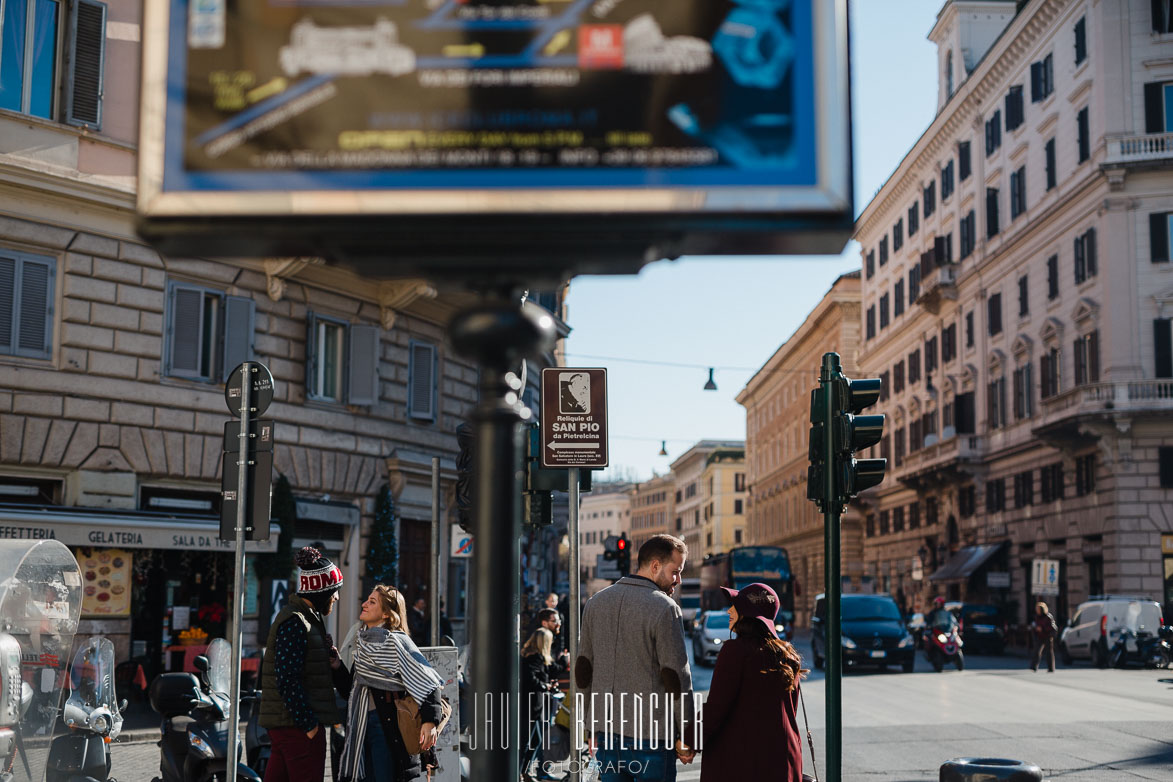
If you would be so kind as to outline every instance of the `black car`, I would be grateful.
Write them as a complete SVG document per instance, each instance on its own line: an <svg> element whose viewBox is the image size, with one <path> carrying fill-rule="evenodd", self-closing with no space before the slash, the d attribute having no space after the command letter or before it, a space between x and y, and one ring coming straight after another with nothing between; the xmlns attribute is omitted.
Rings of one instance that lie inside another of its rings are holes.
<svg viewBox="0 0 1173 782"><path fill-rule="evenodd" d="M962 630L962 640L967 651L997 654L1002 654L1004 648L1007 625L1006 619L1001 609L995 605L985 604L963 603L956 608L951 604L946 605L958 616Z"/></svg>
<svg viewBox="0 0 1173 782"><path fill-rule="evenodd" d="M841 640L844 669L865 666L876 666L882 669L888 665L900 665L904 672L912 672L914 667L915 641L906 628L898 606L890 596L883 594L842 594L841 599ZM815 607L812 619L812 651L814 667L822 669L826 656L826 637L825 633L826 613L825 594L818 594L815 599Z"/></svg>

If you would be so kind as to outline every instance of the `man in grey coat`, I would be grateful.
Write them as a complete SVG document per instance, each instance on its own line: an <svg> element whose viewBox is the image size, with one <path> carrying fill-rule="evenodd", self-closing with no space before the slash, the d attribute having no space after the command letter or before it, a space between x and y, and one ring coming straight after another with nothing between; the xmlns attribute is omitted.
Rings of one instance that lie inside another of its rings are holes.
<svg viewBox="0 0 1173 782"><path fill-rule="evenodd" d="M649 539L639 549L637 571L596 594L585 607L574 675L584 706L584 722L598 743L597 761L602 765L599 782L675 782L677 759L689 764L696 753L681 739L692 735L694 711L691 672L687 655L680 608L670 595L679 584L688 548L680 539L662 533Z"/></svg>

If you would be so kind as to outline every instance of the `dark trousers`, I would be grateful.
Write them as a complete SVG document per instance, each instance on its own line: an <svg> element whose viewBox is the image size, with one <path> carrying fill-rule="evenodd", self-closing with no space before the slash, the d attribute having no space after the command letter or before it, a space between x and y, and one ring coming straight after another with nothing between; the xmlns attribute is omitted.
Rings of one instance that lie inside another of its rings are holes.
<svg viewBox="0 0 1173 782"><path fill-rule="evenodd" d="M1048 637L1036 640L1037 644L1037 649L1033 655L1031 666L1032 670L1037 670L1045 654L1048 664L1048 671L1055 672L1054 638Z"/></svg>
<svg viewBox="0 0 1173 782"><path fill-rule="evenodd" d="M268 731L272 746L270 759L265 772L264 782L323 782L325 770L326 737L326 726L320 726L313 739L308 738L305 731L298 728L273 728Z"/></svg>
<svg viewBox="0 0 1173 782"><path fill-rule="evenodd" d="M367 724L363 750L365 773L363 782L396 782L395 766L378 712L372 709L367 714Z"/></svg>

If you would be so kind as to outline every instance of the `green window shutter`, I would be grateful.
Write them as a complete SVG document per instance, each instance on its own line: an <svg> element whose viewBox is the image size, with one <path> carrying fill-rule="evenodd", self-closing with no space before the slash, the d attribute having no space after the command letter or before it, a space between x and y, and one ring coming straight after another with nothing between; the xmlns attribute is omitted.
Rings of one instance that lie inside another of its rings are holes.
<svg viewBox="0 0 1173 782"><path fill-rule="evenodd" d="M65 98L66 102L65 121L69 124L100 130L101 124L106 34L107 4L90 0L76 0L71 8L69 34L70 38L69 61L67 65Z"/></svg>
<svg viewBox="0 0 1173 782"><path fill-rule="evenodd" d="M16 355L45 359L50 357L52 348L53 276L54 263L50 261L36 261L26 258L21 260L17 323Z"/></svg>
<svg viewBox="0 0 1173 782"><path fill-rule="evenodd" d="M409 394L408 413L409 417L430 420L435 420L435 385L436 351L434 346L427 343L412 341L409 346Z"/></svg>
<svg viewBox="0 0 1173 782"><path fill-rule="evenodd" d="M371 325L352 325L349 330L347 365L348 404L366 406L374 405L378 401L379 328Z"/></svg>
<svg viewBox="0 0 1173 782"><path fill-rule="evenodd" d="M254 338L255 330L255 302L251 297L227 296L225 300L223 357L221 379L227 381L229 374L242 363L255 358Z"/></svg>

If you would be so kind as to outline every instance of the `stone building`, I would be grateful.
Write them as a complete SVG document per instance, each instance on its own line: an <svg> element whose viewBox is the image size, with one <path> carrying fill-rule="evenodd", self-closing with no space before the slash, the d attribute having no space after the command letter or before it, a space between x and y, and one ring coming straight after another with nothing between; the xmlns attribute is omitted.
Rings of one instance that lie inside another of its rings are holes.
<svg viewBox="0 0 1173 782"><path fill-rule="evenodd" d="M598 578L598 557L604 554L604 544L607 538L628 533L629 539L632 514L632 505L630 493L631 485L625 482L598 482L592 484L592 491L581 495L579 517L580 563L582 580L585 586L584 593L588 596L611 584L611 580ZM635 570L635 556L630 564Z"/></svg>
<svg viewBox="0 0 1173 782"><path fill-rule="evenodd" d="M656 534L671 534L670 522L673 517L674 483L671 473L664 475L655 475L649 480L638 483L629 491L631 506L631 528L630 535L633 551L633 568L635 564L635 554L643 543Z"/></svg>
<svg viewBox="0 0 1173 782"><path fill-rule="evenodd" d="M744 451L744 441L702 440L694 444L671 464L671 473L674 483L673 522L668 532L684 540L689 552L685 565L683 577L699 577L701 563L706 555L713 553L706 545L706 522L709 514L706 490L706 470L711 456L718 451ZM720 487L714 482L713 493Z"/></svg>
<svg viewBox="0 0 1173 782"><path fill-rule="evenodd" d="M824 523L814 503L807 499L807 472L809 464L810 391L817 386L823 353L838 352L845 374L857 377L860 319L860 273L852 272L839 277L795 333L766 361L737 396L737 402L746 408L746 468L748 477L747 534L749 545L776 545L786 548L801 591L795 602L796 622L801 626L808 624L814 596L824 588ZM841 520L841 573L859 585L863 572L863 543L861 514L852 506Z"/></svg>
<svg viewBox="0 0 1173 782"><path fill-rule="evenodd" d="M745 448L718 448L708 456L701 476L702 506L701 512L703 529L704 557L722 553L746 543L746 501L748 497L745 464Z"/></svg>
<svg viewBox="0 0 1173 782"><path fill-rule="evenodd" d="M866 498L865 572L882 589L907 594L912 607L923 607L930 595L1002 604L1021 622L1039 592L1030 578L1035 559L1059 562L1058 595L1047 596L1062 619L1090 594L1109 592L1172 598L1169 561L1162 559L1162 535L1173 534L1168 508L1173 480L1173 356L1169 214L1173 213L1173 114L1173 41L1164 3L1043 0L1028 3L952 1L945 3L928 37L937 45L940 80L938 114L856 222L856 237L862 246L863 337L859 362L862 374L884 379L880 410L888 415L887 433L875 452L890 459L888 478Z"/></svg>

